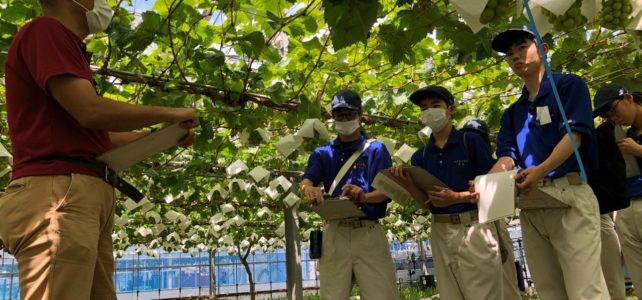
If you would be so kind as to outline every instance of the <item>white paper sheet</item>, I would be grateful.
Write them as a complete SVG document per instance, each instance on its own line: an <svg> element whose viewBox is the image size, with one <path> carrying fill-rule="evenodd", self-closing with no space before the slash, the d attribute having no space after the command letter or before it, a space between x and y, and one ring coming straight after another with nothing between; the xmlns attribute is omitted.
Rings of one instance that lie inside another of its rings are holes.
<svg viewBox="0 0 642 300"><path fill-rule="evenodd" d="M558 16L563 15L573 4L576 0L530 0L529 3L535 4L544 8L550 11L554 14Z"/></svg>
<svg viewBox="0 0 642 300"><path fill-rule="evenodd" d="M293 193L289 193L283 200L287 207L291 207L295 205L298 201L299 203L300 198Z"/></svg>
<svg viewBox="0 0 642 300"><path fill-rule="evenodd" d="M302 137L294 137L296 136L290 134L285 136L278 141L275 145L279 153L285 157L287 157L295 151L296 151L299 146L301 146L303 139Z"/></svg>
<svg viewBox="0 0 642 300"><path fill-rule="evenodd" d="M480 17L488 1L489 0L451 0L450 2L455 9L457 11L474 33L479 32L482 28L486 26L480 22Z"/></svg>
<svg viewBox="0 0 642 300"><path fill-rule="evenodd" d="M226 213L235 211L235 207L231 204L229 203L225 203L220 205L221 212L225 214Z"/></svg>
<svg viewBox="0 0 642 300"><path fill-rule="evenodd" d="M254 181L258 183L259 182L264 178L270 174L270 173L268 170L261 166L256 166L252 171L251 170L249 174L254 180Z"/></svg>
<svg viewBox="0 0 642 300"><path fill-rule="evenodd" d="M331 140L331 136L327 128L323 122L319 120L317 120L314 124L315 131L318 133L320 138L326 141L330 141Z"/></svg>
<svg viewBox="0 0 642 300"><path fill-rule="evenodd" d="M406 189L400 185L393 179L380 172L375 177L372 183L372 187L381 192L389 198L402 204L405 204L411 197L410 193Z"/></svg>
<svg viewBox="0 0 642 300"><path fill-rule="evenodd" d="M431 136L432 132L432 129L428 126L423 127L418 133L418 135L421 140L425 142L427 142Z"/></svg>
<svg viewBox="0 0 642 300"><path fill-rule="evenodd" d="M395 150L395 149L397 142L396 140L385 137L378 137L377 140L378 140L384 144L389 153L393 153Z"/></svg>
<svg viewBox="0 0 642 300"><path fill-rule="evenodd" d="M249 169L247 165L242 161L240 159L238 160L237 160L231 164L226 168L226 172L228 176L233 176L245 171Z"/></svg>
<svg viewBox="0 0 642 300"><path fill-rule="evenodd" d="M298 136L306 138L314 138L314 131L315 133L314 127L315 121L319 121L316 119L306 119L300 129L293 135Z"/></svg>
<svg viewBox="0 0 642 300"><path fill-rule="evenodd" d="M477 176L475 179L475 191L479 193L478 211L479 223L482 224L503 218L514 214L515 210L515 177L517 170L507 171Z"/></svg>
<svg viewBox="0 0 642 300"><path fill-rule="evenodd" d="M407 163L412 157L412 156L416 150L416 149L411 147L404 143L394 155L394 158L397 159L403 163Z"/></svg>
<svg viewBox="0 0 642 300"><path fill-rule="evenodd" d="M269 142L272 136L272 134L268 131L262 128L259 128L255 129L259 134L265 143Z"/></svg>
<svg viewBox="0 0 642 300"><path fill-rule="evenodd" d="M548 17L543 15L542 7L532 2L529 2L529 6L533 15L534 21L537 27L539 33L541 37L549 33L553 30L553 25L548 21ZM523 11L525 17L528 18L526 10Z"/></svg>

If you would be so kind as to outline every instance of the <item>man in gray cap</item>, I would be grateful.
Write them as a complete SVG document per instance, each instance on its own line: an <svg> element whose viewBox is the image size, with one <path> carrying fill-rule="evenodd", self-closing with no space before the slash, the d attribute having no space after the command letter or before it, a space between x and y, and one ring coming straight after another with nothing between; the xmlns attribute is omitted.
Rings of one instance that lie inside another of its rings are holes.
<svg viewBox="0 0 642 300"><path fill-rule="evenodd" d="M392 160L384 144L375 140L369 140L360 129L360 122L363 117L360 95L351 90L341 90L334 95L331 103L332 113L338 135L333 141L314 150L310 157L300 186L301 194L313 204L323 204L325 195L332 197L346 196L356 203L367 216L360 218L328 221L324 228L321 258L319 259L320 291L321 300L343 300L349 298L353 279L359 287L362 296L369 300L391 300L400 299L396 283L396 273L385 232L378 221L385 216L389 199L381 192L374 190L372 183L377 173L392 166ZM318 187L323 182L323 189Z"/></svg>

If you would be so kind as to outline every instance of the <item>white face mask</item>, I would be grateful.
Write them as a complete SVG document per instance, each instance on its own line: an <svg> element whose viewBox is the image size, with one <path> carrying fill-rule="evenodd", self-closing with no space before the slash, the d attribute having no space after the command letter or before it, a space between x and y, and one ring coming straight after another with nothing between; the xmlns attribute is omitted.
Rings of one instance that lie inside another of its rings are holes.
<svg viewBox="0 0 642 300"><path fill-rule="evenodd" d="M441 108L429 108L421 112L420 121L424 124L431 128L433 132L438 132L442 130L447 124L448 120L445 109Z"/></svg>
<svg viewBox="0 0 642 300"><path fill-rule="evenodd" d="M349 135L355 132L359 127L360 125L358 117L357 119L349 121L335 121L335 130L341 135Z"/></svg>
<svg viewBox="0 0 642 300"><path fill-rule="evenodd" d="M90 10L75 0L72 1L86 10L86 17L88 24L88 28L90 33L97 33L105 31L109 25L113 16L113 12L110 6L108 5L107 0L94 0L94 6L93 10Z"/></svg>

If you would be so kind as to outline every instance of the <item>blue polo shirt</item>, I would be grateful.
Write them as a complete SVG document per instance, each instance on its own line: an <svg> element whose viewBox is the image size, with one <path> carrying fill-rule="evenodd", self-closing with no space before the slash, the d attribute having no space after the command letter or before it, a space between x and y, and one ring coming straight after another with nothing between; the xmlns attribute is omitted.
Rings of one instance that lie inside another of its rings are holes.
<svg viewBox="0 0 642 300"><path fill-rule="evenodd" d="M451 132L445 145L441 148L436 146L432 137L427 146L423 147L413 154L411 162L413 166L422 167L440 180L454 191L460 192L469 190L469 181L474 179L477 175L485 174L490 170L494 163L487 145L479 135L475 133L463 133L453 127ZM477 208L476 204L466 203L462 203L444 207L432 207L430 211L434 214L445 214L458 213L472 210Z"/></svg>
<svg viewBox="0 0 642 300"><path fill-rule="evenodd" d="M565 125L549 82L547 73L542 80L538 94L531 102L528 98L528 92L524 86L521 97L505 111L501 120L501 127L496 140L497 142L496 153L498 158L506 156L513 158L518 168L522 169L537 166L548 158L563 136L567 134ZM556 83L561 101L566 113L571 130L582 134L582 140L580 151L584 165L587 170L595 169L598 165L596 137L592 113L589 91L583 79L576 75L552 73ZM570 172L579 172L579 166L573 154L565 162L545 176L552 179L563 176ZM550 117L550 123L541 122L538 118L538 110L543 110L547 107Z"/></svg>
<svg viewBox="0 0 642 300"><path fill-rule="evenodd" d="M353 142L344 143L337 138L326 145L319 147L310 155L303 179L309 179L316 186L323 181L326 194L328 193L334 179L343 165L352 155L357 150L361 148L366 141L366 136L362 135L359 139ZM375 177L379 171L390 168L392 165L391 157L385 146L380 141L373 141L368 148L360 156L338 184L332 195L334 198L340 196L342 192L341 188L347 184L352 184L360 187L367 193L375 190L371 185ZM360 203L358 204L365 213L369 219L376 220L385 217L387 205L390 200L380 203L370 204Z"/></svg>
<svg viewBox="0 0 642 300"><path fill-rule="evenodd" d="M631 199L636 198L642 197L642 175L635 177L627 178L628 189L629 195ZM642 144L642 135L636 135L635 132L636 128L630 127L627 132L627 137L631 138L639 144ZM638 166L642 166L642 157L635 156Z"/></svg>

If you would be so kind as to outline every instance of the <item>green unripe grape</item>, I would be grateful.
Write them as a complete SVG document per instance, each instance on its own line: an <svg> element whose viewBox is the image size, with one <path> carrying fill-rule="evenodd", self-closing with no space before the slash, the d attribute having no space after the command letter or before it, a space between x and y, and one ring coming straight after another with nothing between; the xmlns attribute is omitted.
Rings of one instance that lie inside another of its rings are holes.
<svg viewBox="0 0 642 300"><path fill-rule="evenodd" d="M563 21L563 25L564 29L568 30L573 29L575 25L575 21L572 19L567 19Z"/></svg>
<svg viewBox="0 0 642 300"><path fill-rule="evenodd" d="M599 18L602 22L603 27L615 30L624 28L631 20L630 15L632 11L632 7L631 0L602 0L603 9L600 13Z"/></svg>
<svg viewBox="0 0 642 300"><path fill-rule="evenodd" d="M487 6L485 7L489 8L487 7L493 8L497 7L498 3L498 0L488 0Z"/></svg>
<svg viewBox="0 0 642 300"><path fill-rule="evenodd" d="M482 24L486 24L493 20L493 19L495 16L495 11L491 8L487 7L482 13L480 17L480 21Z"/></svg>

